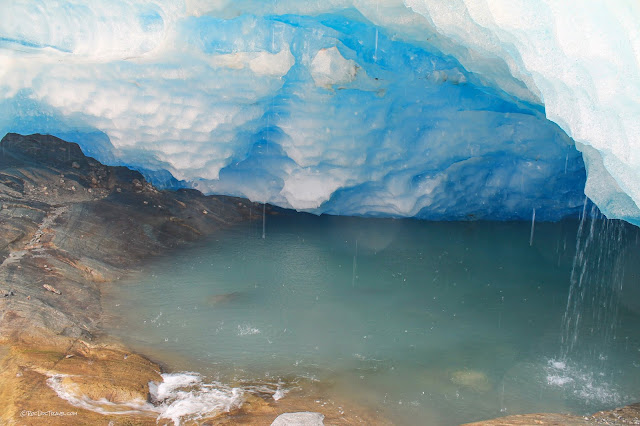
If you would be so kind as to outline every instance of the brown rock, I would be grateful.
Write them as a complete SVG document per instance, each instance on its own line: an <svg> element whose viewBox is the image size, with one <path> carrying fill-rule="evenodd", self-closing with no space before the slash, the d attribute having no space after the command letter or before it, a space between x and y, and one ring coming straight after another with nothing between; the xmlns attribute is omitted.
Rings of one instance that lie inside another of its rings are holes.
<svg viewBox="0 0 640 426"><path fill-rule="evenodd" d="M44 284L43 287L47 290L56 294L61 295L61 292L52 286L47 284Z"/></svg>

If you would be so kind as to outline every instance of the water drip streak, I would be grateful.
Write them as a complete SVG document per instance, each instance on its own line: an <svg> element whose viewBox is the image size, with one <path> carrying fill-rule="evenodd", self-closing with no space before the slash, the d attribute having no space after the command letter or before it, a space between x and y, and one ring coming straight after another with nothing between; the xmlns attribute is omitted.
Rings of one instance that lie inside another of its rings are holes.
<svg viewBox="0 0 640 426"><path fill-rule="evenodd" d="M576 249L573 261L570 279L570 288L562 324L561 351L561 358L566 359L568 352L573 345L573 341L570 345L569 338L570 330L576 330L576 327L569 323L579 321L579 315L576 319L576 314L570 311L572 307L575 308L575 304L574 299L577 291L576 268L583 254L581 246L582 235L584 231L584 224L586 220L586 208L589 199L585 197L584 203L576 238Z"/></svg>
<svg viewBox="0 0 640 426"><path fill-rule="evenodd" d="M266 203L263 203L263 213L262 232L262 239L265 239L266 234L265 234L266 216Z"/></svg>
<svg viewBox="0 0 640 426"><path fill-rule="evenodd" d="M622 288L624 275L622 243L625 227L622 221L606 219L593 203L587 212L588 199L585 203L576 238L576 251L573 262L570 279L570 286L566 309L562 320L561 355L562 360L581 358L597 363L603 368L607 357L606 350L614 338L617 322L619 301Z"/></svg>
<svg viewBox="0 0 640 426"><path fill-rule="evenodd" d="M352 287L355 287L355 283L357 268L357 262L358 246L358 242L356 239L355 249L355 253L353 259L352 281Z"/></svg>
<svg viewBox="0 0 640 426"><path fill-rule="evenodd" d="M535 220L536 212L535 207L533 210L531 227L530 236L529 246L532 246L533 242L534 233L535 225Z"/></svg>

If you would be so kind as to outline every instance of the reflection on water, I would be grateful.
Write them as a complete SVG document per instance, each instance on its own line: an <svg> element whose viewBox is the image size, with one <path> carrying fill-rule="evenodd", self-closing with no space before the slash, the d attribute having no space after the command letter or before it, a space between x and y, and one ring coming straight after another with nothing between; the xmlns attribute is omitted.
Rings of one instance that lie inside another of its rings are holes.
<svg viewBox="0 0 640 426"><path fill-rule="evenodd" d="M114 289L114 296L105 302L106 309L118 318L111 331L130 344L167 359L183 359L173 367L197 372L214 380L235 386L244 383L264 383L281 397L306 381L324 385L336 401L343 399L374 407L398 424L454 424L515 413L549 411L587 413L640 399L640 339L637 278L639 264L633 255L617 256L626 263L614 338L609 340L606 360L581 357L579 339L568 357L560 357L562 320L566 310L579 221L548 223L534 223L432 222L301 216L275 216L268 219L266 239L262 238L262 222L247 224L216 234L215 239L155 261ZM619 241L625 252L637 253L637 229L627 226ZM607 375L600 375L602 362L607 365Z"/></svg>

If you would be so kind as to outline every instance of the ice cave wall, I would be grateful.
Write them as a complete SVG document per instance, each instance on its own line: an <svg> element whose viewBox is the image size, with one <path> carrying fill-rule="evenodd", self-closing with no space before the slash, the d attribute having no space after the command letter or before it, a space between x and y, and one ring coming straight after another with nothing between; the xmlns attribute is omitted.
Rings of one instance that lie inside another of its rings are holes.
<svg viewBox="0 0 640 426"><path fill-rule="evenodd" d="M156 183L176 184L169 174L203 191L233 194L317 213L411 216L434 219L492 218L497 219L529 218L535 207L537 219L556 219L580 210L586 193L606 214L639 223L640 181L640 128L639 35L640 7L634 1L591 1L576 10L563 1L532 1L330 0L323 2L286 0L102 1L19 0L0 4L0 132L47 132L79 143L91 155L111 164L128 164L145 171Z"/></svg>

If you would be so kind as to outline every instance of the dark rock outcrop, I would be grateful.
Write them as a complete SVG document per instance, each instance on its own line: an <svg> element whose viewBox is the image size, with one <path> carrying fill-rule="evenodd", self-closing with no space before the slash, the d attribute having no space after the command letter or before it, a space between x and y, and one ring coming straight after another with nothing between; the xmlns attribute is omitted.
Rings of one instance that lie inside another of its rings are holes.
<svg viewBox="0 0 640 426"><path fill-rule="evenodd" d="M53 345L59 336L61 345L68 337L90 340L100 331L101 299L100 284L117 278L144 259L210 234L220 228L248 218L251 203L244 199L220 196L205 196L196 190L159 191L146 181L141 174L128 168L107 166L83 154L79 146L48 135L33 135L25 136L9 133L0 141L0 292L13 295L0 298L0 339L19 342L40 341L45 335Z"/></svg>

